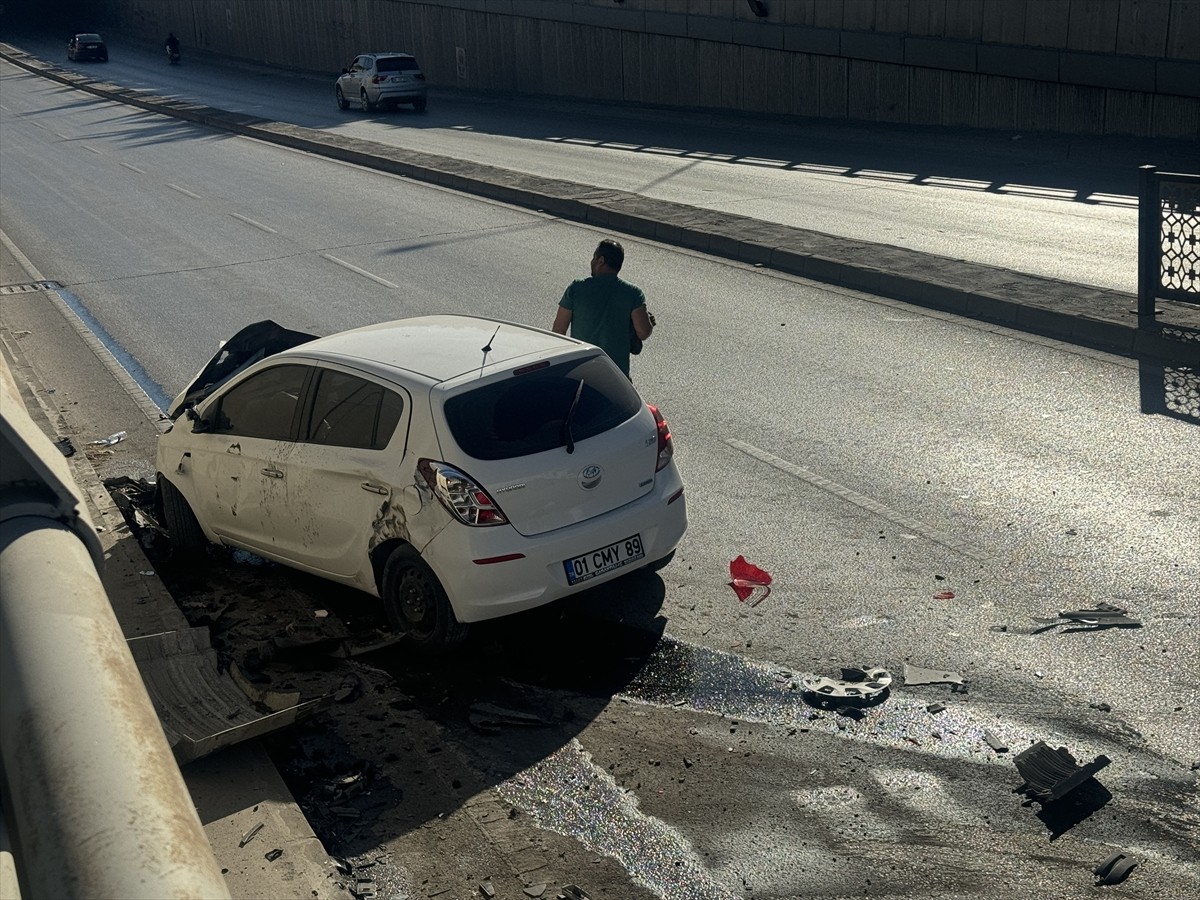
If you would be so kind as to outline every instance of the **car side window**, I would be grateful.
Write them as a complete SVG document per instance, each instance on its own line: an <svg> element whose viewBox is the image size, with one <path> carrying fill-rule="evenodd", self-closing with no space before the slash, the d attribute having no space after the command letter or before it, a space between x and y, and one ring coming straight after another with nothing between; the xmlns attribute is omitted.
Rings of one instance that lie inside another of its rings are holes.
<svg viewBox="0 0 1200 900"><path fill-rule="evenodd" d="M284 441L292 439L294 422L299 401L309 369L300 365L279 365L260 372L240 383L221 397L210 421L210 432Z"/></svg>
<svg viewBox="0 0 1200 900"><path fill-rule="evenodd" d="M403 401L399 394L382 386L351 375L330 370L322 370L317 383L305 441L318 444L376 450L384 449L390 441L403 411Z"/></svg>

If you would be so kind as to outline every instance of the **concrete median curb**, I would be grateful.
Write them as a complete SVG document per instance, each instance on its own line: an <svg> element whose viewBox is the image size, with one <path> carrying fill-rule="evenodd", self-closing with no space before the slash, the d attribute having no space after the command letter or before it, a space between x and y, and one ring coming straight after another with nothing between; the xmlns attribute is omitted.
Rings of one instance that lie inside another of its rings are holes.
<svg viewBox="0 0 1200 900"><path fill-rule="evenodd" d="M772 269L796 276L906 302L1152 363L1168 365L1200 366L1200 304L1159 300L1157 321L1140 324L1134 294L1050 279L893 246L864 242L736 215L401 148L130 90L56 67L6 44L0 44L0 56L31 72L97 95L199 124L581 222Z"/></svg>

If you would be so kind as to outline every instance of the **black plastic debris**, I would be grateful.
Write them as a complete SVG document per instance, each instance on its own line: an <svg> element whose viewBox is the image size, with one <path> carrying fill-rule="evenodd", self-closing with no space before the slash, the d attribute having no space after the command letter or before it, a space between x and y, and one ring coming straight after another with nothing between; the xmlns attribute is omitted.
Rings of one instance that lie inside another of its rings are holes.
<svg viewBox="0 0 1200 900"><path fill-rule="evenodd" d="M496 896L496 891L492 883L488 880L479 883L479 892L488 900L493 900Z"/></svg>
<svg viewBox="0 0 1200 900"><path fill-rule="evenodd" d="M590 900L589 896L585 891L574 884L568 884L561 889L556 900Z"/></svg>
<svg viewBox="0 0 1200 900"><path fill-rule="evenodd" d="M947 708L945 704L938 702L929 704L926 708L927 712L934 714L940 713Z"/></svg>
<svg viewBox="0 0 1200 900"><path fill-rule="evenodd" d="M1015 756L1014 762L1024 782L1016 791L1045 804L1055 801L1077 788L1101 770L1110 764L1111 760L1102 754L1085 766L1079 766L1069 751L1063 746L1053 750L1042 740Z"/></svg>
<svg viewBox="0 0 1200 900"><path fill-rule="evenodd" d="M1124 880L1132 869L1138 864L1137 860L1121 852L1115 852L1097 865L1093 872L1097 877L1096 886L1117 884Z"/></svg>
<svg viewBox="0 0 1200 900"><path fill-rule="evenodd" d="M1110 627L1139 628L1143 625L1139 620L1129 617L1126 609L1107 603L1098 603L1095 609L1061 610L1056 617L1033 617L1033 621L1050 626L1064 625L1083 626L1096 630Z"/></svg>
<svg viewBox="0 0 1200 900"><path fill-rule="evenodd" d="M264 854L264 858L268 861L273 862L283 855L283 850L279 848L276 848Z"/></svg>
<svg viewBox="0 0 1200 900"><path fill-rule="evenodd" d="M69 437L65 437L54 442L54 444L64 456L69 458L75 454L76 450L70 438Z"/></svg>
<svg viewBox="0 0 1200 900"><path fill-rule="evenodd" d="M915 685L938 684L944 683L951 684L964 684L964 679L958 673L941 669L933 669L914 666L905 663L903 669L904 685Z"/></svg>

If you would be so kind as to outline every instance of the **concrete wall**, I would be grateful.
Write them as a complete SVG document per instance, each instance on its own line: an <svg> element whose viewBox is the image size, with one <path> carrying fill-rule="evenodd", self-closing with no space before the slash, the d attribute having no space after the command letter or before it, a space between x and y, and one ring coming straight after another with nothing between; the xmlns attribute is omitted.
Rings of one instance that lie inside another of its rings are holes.
<svg viewBox="0 0 1200 900"><path fill-rule="evenodd" d="M888 122L1200 139L1200 0L763 0L768 15L756 16L749 0L88 0L87 5L119 30L154 39L173 29L186 45L259 62L334 74L357 52L370 49L408 50L420 58L431 85L656 104Z"/></svg>

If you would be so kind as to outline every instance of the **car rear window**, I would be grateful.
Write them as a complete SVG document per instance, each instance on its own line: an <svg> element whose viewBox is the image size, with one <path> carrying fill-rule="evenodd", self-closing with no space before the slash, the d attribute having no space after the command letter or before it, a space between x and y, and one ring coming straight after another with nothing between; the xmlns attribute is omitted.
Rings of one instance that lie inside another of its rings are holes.
<svg viewBox="0 0 1200 900"><path fill-rule="evenodd" d="M571 435L578 441L603 433L630 419L642 408L643 402L626 377L604 357L591 357L528 372L454 396L445 402L444 411L453 437L463 451L472 457L483 460L509 459L542 452L566 445L564 423L582 380L583 387L571 421Z"/></svg>
<svg viewBox="0 0 1200 900"><path fill-rule="evenodd" d="M408 57L381 57L376 60L376 71L385 72L410 71L419 69L418 63L414 58Z"/></svg>

